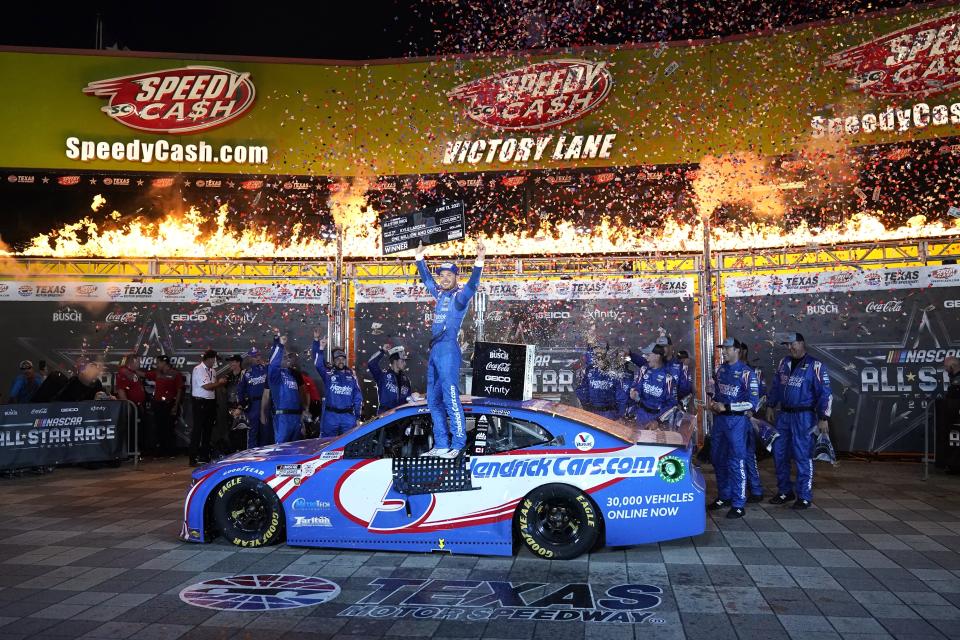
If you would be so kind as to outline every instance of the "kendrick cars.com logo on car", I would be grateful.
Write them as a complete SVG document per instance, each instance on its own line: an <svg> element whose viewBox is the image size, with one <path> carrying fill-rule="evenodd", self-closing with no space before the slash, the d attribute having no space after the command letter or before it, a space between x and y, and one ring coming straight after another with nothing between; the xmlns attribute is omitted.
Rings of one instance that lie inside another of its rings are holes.
<svg viewBox="0 0 960 640"><path fill-rule="evenodd" d="M612 78L604 62L594 62L578 59L559 59L537 63L491 75L458 86L447 93L449 100L466 102L466 114L476 122L499 129L545 129L581 118L604 102L612 86Z"/></svg>
<svg viewBox="0 0 960 640"><path fill-rule="evenodd" d="M90 82L83 90L85 94L109 99L108 104L101 108L107 115L127 127L153 133L184 134L205 131L225 124L240 117L252 107L255 99L255 88L249 73L208 66L188 66L181 68L149 72Z"/></svg>

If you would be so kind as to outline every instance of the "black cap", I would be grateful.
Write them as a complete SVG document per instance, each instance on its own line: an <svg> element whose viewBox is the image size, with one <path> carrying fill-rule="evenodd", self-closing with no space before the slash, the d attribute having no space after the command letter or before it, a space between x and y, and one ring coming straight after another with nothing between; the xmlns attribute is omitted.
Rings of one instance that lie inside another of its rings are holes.
<svg viewBox="0 0 960 640"><path fill-rule="evenodd" d="M231 356L226 360L229 362L235 362L242 363L243 361L243 356L239 355L240 354L236 354Z"/></svg>
<svg viewBox="0 0 960 640"><path fill-rule="evenodd" d="M732 337L728 337L719 345L724 348L732 347L738 349L742 349L744 345L738 340Z"/></svg>
<svg viewBox="0 0 960 640"><path fill-rule="evenodd" d="M217 351L212 349L207 349L203 354L201 360L205 360L211 358L216 358L218 354L217 355Z"/></svg>
<svg viewBox="0 0 960 640"><path fill-rule="evenodd" d="M345 358L347 357L345 350L341 348L337 347L332 350L331 354L332 358L342 357Z"/></svg>
<svg viewBox="0 0 960 640"><path fill-rule="evenodd" d="M786 333L782 335L780 342L782 344L790 344L794 342L805 342L803 335L799 333L794 332L792 333Z"/></svg>
<svg viewBox="0 0 960 640"><path fill-rule="evenodd" d="M689 358L689 354L687 350L682 349L677 351L677 357L680 359L684 359Z"/></svg>
<svg viewBox="0 0 960 640"><path fill-rule="evenodd" d="M170 363L170 357L166 355L162 355L157 358L158 363L159 362L164 362L168 364Z"/></svg>

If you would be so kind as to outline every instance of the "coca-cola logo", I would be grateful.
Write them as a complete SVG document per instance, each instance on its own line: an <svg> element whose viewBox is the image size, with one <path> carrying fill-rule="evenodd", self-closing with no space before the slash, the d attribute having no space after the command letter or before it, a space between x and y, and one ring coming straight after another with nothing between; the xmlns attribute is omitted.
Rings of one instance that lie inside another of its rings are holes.
<svg viewBox="0 0 960 640"><path fill-rule="evenodd" d="M109 312L105 318L105 322L110 323L114 323L131 324L136 322L138 317L138 312Z"/></svg>
<svg viewBox="0 0 960 640"><path fill-rule="evenodd" d="M96 296L98 288L97 285L89 284L85 285L80 285L75 287L75 292L77 296L84 297L92 297Z"/></svg>
<svg viewBox="0 0 960 640"><path fill-rule="evenodd" d="M91 82L83 90L84 94L108 98L108 104L101 109L110 117L129 128L156 133L181 134L205 131L225 124L240 117L252 107L255 97L255 88L249 73L208 66L189 66L181 68L156 71Z"/></svg>
<svg viewBox="0 0 960 640"><path fill-rule="evenodd" d="M363 289L363 294L369 297L379 297L385 295L385 287L381 286L371 286Z"/></svg>
<svg viewBox="0 0 960 640"><path fill-rule="evenodd" d="M898 299L894 299L886 302L871 302L866 305L865 310L868 313L881 313L898 312L902 311L903 301Z"/></svg>
<svg viewBox="0 0 960 640"><path fill-rule="evenodd" d="M541 62L487 76L458 86L446 94L451 102L459 101L465 103L467 116L480 123L498 129L545 129L578 119L600 106L607 98L613 83L606 62L595 62L579 59L560 59Z"/></svg>
<svg viewBox="0 0 960 640"><path fill-rule="evenodd" d="M831 274L827 281L827 285L835 287L842 287L852 285L855 279L855 274L852 272L843 272Z"/></svg>
<svg viewBox="0 0 960 640"><path fill-rule="evenodd" d="M957 273L957 267L942 267L932 271L930 275L931 279L941 281L945 281L953 279Z"/></svg>
<svg viewBox="0 0 960 640"><path fill-rule="evenodd" d="M549 283L545 282L531 282L526 285L526 289L528 293L533 294L538 294L543 293L549 289Z"/></svg>
<svg viewBox="0 0 960 640"><path fill-rule="evenodd" d="M60 176L57 181L59 185L64 186L72 186L78 184L80 180L80 176L75 175L73 176Z"/></svg>
<svg viewBox="0 0 960 640"><path fill-rule="evenodd" d="M186 285L170 285L162 288L162 292L165 297L174 297L182 295L186 289Z"/></svg>
<svg viewBox="0 0 960 640"><path fill-rule="evenodd" d="M957 31L960 24L960 12L948 15L904 28L855 47L831 55L824 64L828 68L850 70L852 75L847 82L853 89L875 97L897 97L917 94L925 96L940 94L960 86L960 69L955 60L957 53Z"/></svg>

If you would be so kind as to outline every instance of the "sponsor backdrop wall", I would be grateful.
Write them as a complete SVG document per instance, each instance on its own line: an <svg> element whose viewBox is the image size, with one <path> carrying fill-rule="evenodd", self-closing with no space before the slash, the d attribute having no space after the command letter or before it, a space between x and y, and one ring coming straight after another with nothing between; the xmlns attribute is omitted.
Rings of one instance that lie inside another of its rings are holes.
<svg viewBox="0 0 960 640"><path fill-rule="evenodd" d="M218 350L222 361L231 354L246 354L254 345L269 358L273 326L289 333L291 347L308 357L313 327L319 325L326 331L328 294L327 286L225 284L91 283L57 281L52 283L0 281L0 330L5 337L0 343L0 361L6 364L0 375L0 392L6 395L21 359L46 360L48 369L71 370L78 356L103 356L114 371L122 354L137 353L144 368L152 367L158 355L167 355L186 377L208 347ZM305 369L314 374L311 365Z"/></svg>
<svg viewBox="0 0 960 640"><path fill-rule="evenodd" d="M693 353L695 346L693 308L694 279L690 277L633 279L582 279L527 281L485 281L464 322L460 342L464 349L463 369L468 370L478 323L482 325L484 341L529 344L536 345L534 396L578 405L573 389L579 380L581 360L590 335L614 348L635 349L655 341L661 327L672 336L676 345ZM409 362L411 382L421 393L425 387L425 366L428 353L429 326L432 321L433 300L420 285L372 284L358 286L356 293L356 333L358 362L364 361L386 341L404 345L413 353ZM369 381L364 385L367 401L376 399L375 388Z"/></svg>
<svg viewBox="0 0 960 640"><path fill-rule="evenodd" d="M776 333L798 331L804 334L809 352L827 365L834 395L832 433L838 450L889 453L922 451L926 403L947 388L942 368L943 357L960 354L960 268L952 265L930 267L908 267L858 271L803 272L780 275L729 277L724 279L726 334L744 340L751 349L750 363L762 368L768 388L778 361L787 355L785 348L776 343Z"/></svg>
<svg viewBox="0 0 960 640"><path fill-rule="evenodd" d="M598 48L546 55L523 53L494 57L418 60L390 63L271 63L239 59L212 61L169 56L111 56L7 51L0 53L0 82L12 99L0 104L0 167L334 175L407 174L498 169L674 164L700 161L706 155L749 149L778 156L798 149L830 130L854 144L873 144L960 134L960 27L960 14L943 4L709 44L663 43L639 47Z"/></svg>

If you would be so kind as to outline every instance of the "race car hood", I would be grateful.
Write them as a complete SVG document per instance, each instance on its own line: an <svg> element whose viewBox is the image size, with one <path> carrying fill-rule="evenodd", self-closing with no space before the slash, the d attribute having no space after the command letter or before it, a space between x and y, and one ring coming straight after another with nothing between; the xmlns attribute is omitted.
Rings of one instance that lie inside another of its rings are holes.
<svg viewBox="0 0 960 640"><path fill-rule="evenodd" d="M309 439L276 445L271 445L245 450L213 462L200 466L193 470L192 476L197 479L229 466L246 463L292 464L316 455L328 448L337 437Z"/></svg>

